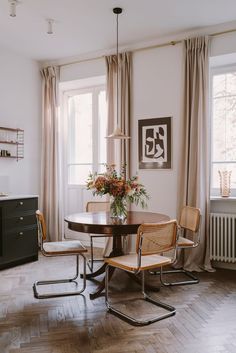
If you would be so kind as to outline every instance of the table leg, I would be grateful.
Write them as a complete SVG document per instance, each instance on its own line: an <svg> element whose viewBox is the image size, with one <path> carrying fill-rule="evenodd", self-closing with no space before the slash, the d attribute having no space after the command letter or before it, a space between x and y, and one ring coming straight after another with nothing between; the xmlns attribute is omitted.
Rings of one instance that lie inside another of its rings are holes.
<svg viewBox="0 0 236 353"><path fill-rule="evenodd" d="M112 257L121 256L125 253L123 253L122 244L122 237L121 235L120 235L113 236L113 242L112 251L109 255L109 257Z"/></svg>
<svg viewBox="0 0 236 353"><path fill-rule="evenodd" d="M123 255L122 245L122 241L121 236L116 236L113 236L113 241L112 250L108 257L112 257L119 256ZM94 278L104 273L105 273L106 264L103 264L99 269L94 272L86 274L86 279L89 279ZM81 274L80 277L83 278L83 274Z"/></svg>
<svg viewBox="0 0 236 353"><path fill-rule="evenodd" d="M96 289L93 293L90 293L90 299L92 300L97 298L101 296L103 291L105 288L105 276L102 281L99 284ZM109 269L109 280L110 280L115 270L115 268L111 267Z"/></svg>
<svg viewBox="0 0 236 353"><path fill-rule="evenodd" d="M120 256L123 255L122 244L122 236L120 235L113 235L113 238L112 251L109 256L110 257ZM94 299L100 296L102 292L105 288L105 277L99 284L94 292L90 294L90 299ZM107 264L103 264L97 271L90 273L86 274L86 279L92 279L104 273L105 273L106 265ZM112 276L113 272L114 272L114 268L111 267L109 273L111 274L108 276ZM83 276L81 273L80 277L83 278Z"/></svg>
<svg viewBox="0 0 236 353"><path fill-rule="evenodd" d="M94 272L88 273L86 275L86 279L91 279L100 275L104 273L105 273L106 264L103 264L99 269ZM83 274L81 274L80 277L83 278Z"/></svg>

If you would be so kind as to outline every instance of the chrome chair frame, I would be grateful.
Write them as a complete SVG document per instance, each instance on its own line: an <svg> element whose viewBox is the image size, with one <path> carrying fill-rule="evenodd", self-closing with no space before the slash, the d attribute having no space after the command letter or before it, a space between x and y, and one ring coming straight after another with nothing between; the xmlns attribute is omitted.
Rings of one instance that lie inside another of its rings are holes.
<svg viewBox="0 0 236 353"><path fill-rule="evenodd" d="M37 217L38 230L40 235L40 247L42 254L46 257L67 256L76 256L76 273L74 277L66 279L47 280L41 281L36 281L33 285L33 289L34 297L37 299L44 299L60 297L78 295L82 293L85 290L86 286L86 260L85 256L81 253L74 253L55 255L48 254L44 249L43 246L43 235L42 226L41 222L40 222ZM64 292L58 293L54 293L40 294L38 291L38 286L44 285L57 284L66 283L70 283L75 282L73 283L77 284L76 279L78 278L79 274L79 257L81 256L83 260L83 285L81 289L77 291Z"/></svg>
<svg viewBox="0 0 236 353"><path fill-rule="evenodd" d="M89 268L90 271L93 272L94 266L94 262L103 262L104 260L104 258L95 258L94 260L93 243L93 238L98 238L100 237L103 238L107 236L103 235L93 235L89 234L90 238L90 259L87 260L87 264Z"/></svg>
<svg viewBox="0 0 236 353"><path fill-rule="evenodd" d="M105 277L105 301L108 312L110 312L114 314L120 318L135 326L145 326L150 324L175 315L176 311L175 307L155 299L148 295L145 290L145 270L140 270L141 264L142 248L142 244L143 238L141 234L141 237L138 249L137 264L137 271L130 271L123 269L122 270L126 272L132 273L135 275L142 273L142 291L143 297L142 299L164 309L169 313L159 315L156 317L145 320L138 320L112 306L109 300L109 269L113 265L107 264L106 268ZM174 255L171 262L174 262L176 255L176 246L174 250Z"/></svg>
<svg viewBox="0 0 236 353"><path fill-rule="evenodd" d="M94 260L93 243L93 238L105 238L109 237L108 235L104 234L98 234L94 235L89 234L90 240L90 259L87 260L87 264L90 271L93 272L94 266L94 262L103 262L104 260L104 258L95 258ZM104 204L109 205L109 202L107 201L89 201L86 206L86 212L90 212L88 211L89 207L89 204Z"/></svg>
<svg viewBox="0 0 236 353"><path fill-rule="evenodd" d="M172 286L185 285L198 284L199 282L199 278L192 274L191 272L184 269L175 269L167 270L163 271L161 267L159 271L154 271L150 273L160 275L160 280L162 285L165 286ZM164 274L175 274L177 273L181 273L191 279L184 281L168 282L164 280L163 275ZM178 246L178 243L177 245L177 249L191 249L195 248L199 245L200 241L200 236L201 218L201 214L200 216L198 230L195 234L197 239L193 246L189 246L191 247L185 246ZM179 231L180 235L177 236L183 236L183 234L185 229L180 226L179 227Z"/></svg>

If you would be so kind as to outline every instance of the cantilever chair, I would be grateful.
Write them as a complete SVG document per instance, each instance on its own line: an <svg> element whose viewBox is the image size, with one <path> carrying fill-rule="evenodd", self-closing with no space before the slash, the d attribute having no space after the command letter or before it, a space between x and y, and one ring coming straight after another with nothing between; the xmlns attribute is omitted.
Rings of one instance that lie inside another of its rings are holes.
<svg viewBox="0 0 236 353"><path fill-rule="evenodd" d="M93 238L100 238L109 237L109 235L101 234L89 234L90 238L90 258L87 263L88 266L91 272L93 272L94 264L94 262L98 262L103 261L105 260L102 258L94 258L93 243ZM86 208L86 212L100 212L104 211L105 212L109 212L110 208L110 203L108 202L103 202L91 201L87 203Z"/></svg>
<svg viewBox="0 0 236 353"><path fill-rule="evenodd" d="M106 258L105 261L107 263L105 281L105 300L108 311L114 314L132 324L140 326L147 325L174 315L176 311L173 306L152 298L145 292L145 271L148 270L159 267L163 267L172 263L175 258L175 250L172 258L161 255L164 252L176 249L177 231L177 222L174 220L156 224L143 224L138 228L136 244L136 254L127 255L111 258ZM159 307L161 307L167 311L167 313L161 314L150 319L146 320L142 319L138 320L128 315L111 305L109 298L108 288L109 280L109 268L111 267L118 268L136 275L141 272L142 276L142 293L144 297L143 299Z"/></svg>
<svg viewBox="0 0 236 353"><path fill-rule="evenodd" d="M76 255L76 275L72 278L66 279L50 280L38 281L33 284L33 289L35 298L40 299L68 296L81 294L85 290L86 286L86 260L84 254L87 250L81 243L80 241L67 241L49 242L45 242L46 238L46 226L44 218L42 213L38 210L36 213L40 243L41 251L44 256L54 257L55 256L69 256ZM77 284L76 280L79 274L79 257L81 256L83 260L83 284L82 289L68 292L54 293L40 294L37 289L38 286L45 285L75 282Z"/></svg>
<svg viewBox="0 0 236 353"><path fill-rule="evenodd" d="M181 211L180 219L179 224L179 229L180 235L177 242L177 249L190 249L194 248L198 246L200 242L200 224L201 218L200 209L188 206L184 206ZM164 270L160 269L160 277L161 283L165 286L185 285L190 284L194 284L199 283L199 279L190 272L186 270L182 269L175 269L163 271ZM163 279L163 274L174 274L177 273L182 273L191 279L190 280L184 281L168 282ZM188 239L189 238L184 237L184 233L187 232L192 234L192 240Z"/></svg>

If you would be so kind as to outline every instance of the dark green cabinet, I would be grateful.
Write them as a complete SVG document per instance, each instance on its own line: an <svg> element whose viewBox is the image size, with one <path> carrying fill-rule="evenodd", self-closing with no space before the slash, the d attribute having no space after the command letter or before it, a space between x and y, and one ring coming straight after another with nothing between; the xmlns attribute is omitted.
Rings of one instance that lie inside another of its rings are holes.
<svg viewBox="0 0 236 353"><path fill-rule="evenodd" d="M37 197L32 197L28 198L10 199L0 201L0 269L6 268L32 261L38 260L38 244L37 225L35 212L38 208L38 201Z"/></svg>

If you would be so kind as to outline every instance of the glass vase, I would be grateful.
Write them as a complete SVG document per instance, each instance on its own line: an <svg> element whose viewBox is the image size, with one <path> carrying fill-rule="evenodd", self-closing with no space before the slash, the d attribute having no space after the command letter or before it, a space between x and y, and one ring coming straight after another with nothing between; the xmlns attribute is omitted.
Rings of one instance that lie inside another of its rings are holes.
<svg viewBox="0 0 236 353"><path fill-rule="evenodd" d="M110 217L114 219L123 220L127 217L127 203L126 198L118 196L115 197L111 196L110 197Z"/></svg>
<svg viewBox="0 0 236 353"><path fill-rule="evenodd" d="M221 197L228 197L230 196L231 188L231 175L232 171L220 170L218 170L218 172L220 180L220 193Z"/></svg>

